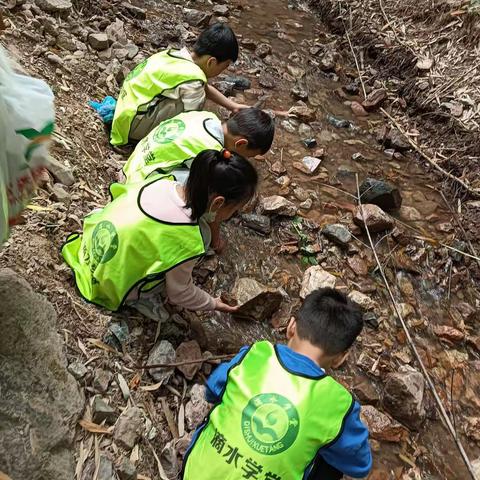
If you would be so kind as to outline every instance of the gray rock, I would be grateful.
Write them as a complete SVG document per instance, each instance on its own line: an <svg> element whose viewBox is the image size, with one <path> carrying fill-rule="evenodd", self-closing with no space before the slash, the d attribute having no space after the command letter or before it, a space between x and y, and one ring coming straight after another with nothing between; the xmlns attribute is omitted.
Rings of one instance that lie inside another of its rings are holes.
<svg viewBox="0 0 480 480"><path fill-rule="evenodd" d="M398 372L388 374L386 378L383 404L385 408L396 420L417 431L425 419L426 413L423 404L425 385L425 380L421 373L409 366L402 366Z"/></svg>
<svg viewBox="0 0 480 480"><path fill-rule="evenodd" d="M271 222L270 218L264 215L254 214L242 214L241 217L243 225L251 229L260 233L268 235L271 231Z"/></svg>
<svg viewBox="0 0 480 480"><path fill-rule="evenodd" d="M394 186L382 180L378 180L373 178L366 178L359 187L362 202L368 204L374 204L387 211L399 209L402 204L402 198L398 189Z"/></svg>
<svg viewBox="0 0 480 480"><path fill-rule="evenodd" d="M272 195L272 196L261 198L261 208L265 213L282 215L292 217L296 215L298 210L295 204L281 196L277 195Z"/></svg>
<svg viewBox="0 0 480 480"><path fill-rule="evenodd" d="M124 22L116 18L116 21L107 26L105 32L111 44L117 42L122 45L127 45L127 38L124 26Z"/></svg>
<svg viewBox="0 0 480 480"><path fill-rule="evenodd" d="M127 58L130 60L134 58L139 52L139 47L136 45L132 43L128 43L125 48L127 51Z"/></svg>
<svg viewBox="0 0 480 480"><path fill-rule="evenodd" d="M302 163L305 167L305 168L309 173L310 174L314 174L317 170L320 165L321 161L319 158L311 156L307 156L302 159Z"/></svg>
<svg viewBox="0 0 480 480"><path fill-rule="evenodd" d="M131 450L135 445L143 432L144 424L143 416L141 410L137 407L129 407L120 416L115 424L114 435L114 440L118 445L127 450Z"/></svg>
<svg viewBox="0 0 480 480"><path fill-rule="evenodd" d="M160 459L165 472L167 478L172 479L177 479L180 472L180 466L177 457L177 452L175 446L175 440L172 440L166 444L161 453Z"/></svg>
<svg viewBox="0 0 480 480"><path fill-rule="evenodd" d="M66 32L60 32L57 37L56 40L56 45L61 48L67 50L71 52L75 52L77 49L77 44L74 37L68 33Z"/></svg>
<svg viewBox="0 0 480 480"><path fill-rule="evenodd" d="M226 5L214 5L212 10L215 15L220 16L227 17L229 14L229 7Z"/></svg>
<svg viewBox="0 0 480 480"><path fill-rule="evenodd" d="M28 283L11 270L3 268L0 272L0 323L2 330L0 337L1 364L0 375L0 471L7 472L12 479L40 479L71 480L75 475L75 466L73 441L76 424L83 409L84 399L75 380L68 372L62 342L57 333L57 321L54 309L46 299L33 291Z"/></svg>
<svg viewBox="0 0 480 480"><path fill-rule="evenodd" d="M118 474L120 480L137 480L137 471L135 466L130 460L126 458L122 458L121 463L117 466L116 470Z"/></svg>
<svg viewBox="0 0 480 480"><path fill-rule="evenodd" d="M297 129L297 125L296 127L297 122L291 119L285 119L287 120L283 120L281 123L282 128L289 133L295 133Z"/></svg>
<svg viewBox="0 0 480 480"><path fill-rule="evenodd" d="M205 27L209 24L213 14L194 9L184 8L183 10L185 15L185 19L189 25L196 27Z"/></svg>
<svg viewBox="0 0 480 480"><path fill-rule="evenodd" d="M114 424L118 416L113 408L109 405L100 397L96 396L93 403L92 410L92 418L94 423L101 424L104 420L108 424Z"/></svg>
<svg viewBox="0 0 480 480"><path fill-rule="evenodd" d="M46 12L50 13L63 12L68 12L72 8L72 4L70 0L35 0L36 5Z"/></svg>
<svg viewBox="0 0 480 480"><path fill-rule="evenodd" d="M227 76L224 80L229 83L233 84L235 89L240 90L245 90L251 88L251 82L248 78L241 76Z"/></svg>
<svg viewBox="0 0 480 480"><path fill-rule="evenodd" d="M304 189L301 187L297 187L299 186L295 187L293 191L295 198L301 202L305 202L309 197L309 193Z"/></svg>
<svg viewBox="0 0 480 480"><path fill-rule="evenodd" d="M80 379L84 378L88 371L87 367L81 362L74 362L70 364L69 365L67 369L70 374L77 380L82 380Z"/></svg>
<svg viewBox="0 0 480 480"><path fill-rule="evenodd" d="M46 55L47 60L54 64L61 65L65 64L64 63L64 60L59 56L53 53L49 52Z"/></svg>
<svg viewBox="0 0 480 480"><path fill-rule="evenodd" d="M300 293L300 297L303 299L315 290L321 288L335 288L336 282L336 277L325 270L320 266L313 266L308 268L305 272L302 280L302 284Z"/></svg>
<svg viewBox="0 0 480 480"><path fill-rule="evenodd" d="M147 363L149 365L168 363L174 362L175 356L175 350L169 341L163 340L155 345L150 352ZM174 371L174 368L155 368L149 370L149 373L156 382L166 382L170 378Z"/></svg>
<svg viewBox="0 0 480 480"><path fill-rule="evenodd" d="M200 359L202 359L202 353L197 341L196 340L192 340L187 342L182 342L177 348L175 352L175 362L178 363ZM200 362L196 363L178 366L177 369L184 375L187 380L192 380L203 364Z"/></svg>
<svg viewBox="0 0 480 480"><path fill-rule="evenodd" d="M303 87L299 85L294 85L291 90L291 95L297 100L301 100L306 101L308 98L308 94L307 90Z"/></svg>
<svg viewBox="0 0 480 480"><path fill-rule="evenodd" d="M116 480L116 477L114 475L113 465L111 461L107 456L101 455L100 457L98 473L96 478L99 480Z"/></svg>
<svg viewBox="0 0 480 480"><path fill-rule="evenodd" d="M100 60L111 60L113 55L113 50L110 46L106 49L98 52L98 56Z"/></svg>
<svg viewBox="0 0 480 480"><path fill-rule="evenodd" d="M271 54L272 50L271 46L269 44L265 43L259 43L255 50L255 54L259 57L264 58L270 54Z"/></svg>
<svg viewBox="0 0 480 480"><path fill-rule="evenodd" d="M352 236L348 228L341 224L331 224L324 227L322 231L323 235L325 235L328 239L337 244L343 247L346 247L352 239Z"/></svg>
<svg viewBox="0 0 480 480"><path fill-rule="evenodd" d="M93 33L95 34L90 34L88 37L88 41L91 47L95 50L99 51L107 49L109 46L109 40L107 34L103 33Z"/></svg>
<svg viewBox="0 0 480 480"><path fill-rule="evenodd" d="M282 300L282 295L278 289L266 287L255 280L250 278L240 278L237 281L233 290L233 294L237 300L240 309L233 315L248 319L260 321L268 320L280 307Z"/></svg>
<svg viewBox="0 0 480 480"><path fill-rule="evenodd" d="M348 295L348 297L351 301L359 306L365 310L372 310L375 308L376 304L370 297L358 291L354 290L352 290Z"/></svg>
<svg viewBox="0 0 480 480"><path fill-rule="evenodd" d="M101 369L97 369L94 376L93 383L93 388L101 393L106 393L112 380L112 376L111 372Z"/></svg>
<svg viewBox="0 0 480 480"><path fill-rule="evenodd" d="M54 184L52 188L52 192L53 198L57 201L65 204L69 204L71 201L71 197L70 193L66 191L63 185L57 183L55 184Z"/></svg>
<svg viewBox="0 0 480 480"><path fill-rule="evenodd" d="M142 7L135 6L127 2L122 2L122 7L124 8L134 17L141 20L145 20L147 18L147 14L145 9L141 8Z"/></svg>
<svg viewBox="0 0 480 480"><path fill-rule="evenodd" d="M299 136L302 138L309 138L313 136L314 134L312 127L311 127L307 124L303 123L299 126L298 130Z"/></svg>
<svg viewBox="0 0 480 480"><path fill-rule="evenodd" d="M304 210L308 210L312 207L313 203L313 200L310 198L309 198L303 202L299 204L299 208Z"/></svg>
<svg viewBox="0 0 480 480"><path fill-rule="evenodd" d="M71 170L71 169L66 166L59 161L54 158L50 156L48 162L47 169L53 176L57 182L67 186L74 185L75 179Z"/></svg>
<svg viewBox="0 0 480 480"><path fill-rule="evenodd" d="M394 220L376 205L370 204L366 204L356 208L354 214L354 222L363 229L367 226L370 232L374 233L386 230L392 228L394 225Z"/></svg>
<svg viewBox="0 0 480 480"><path fill-rule="evenodd" d="M129 53L129 50L125 48L115 48L113 51L113 52L115 56L118 60L122 60L126 59Z"/></svg>
<svg viewBox="0 0 480 480"><path fill-rule="evenodd" d="M205 399L205 386L198 384L194 384L190 391L190 398L185 407L185 418L187 427L190 431L196 429L204 419L210 410L211 406Z"/></svg>

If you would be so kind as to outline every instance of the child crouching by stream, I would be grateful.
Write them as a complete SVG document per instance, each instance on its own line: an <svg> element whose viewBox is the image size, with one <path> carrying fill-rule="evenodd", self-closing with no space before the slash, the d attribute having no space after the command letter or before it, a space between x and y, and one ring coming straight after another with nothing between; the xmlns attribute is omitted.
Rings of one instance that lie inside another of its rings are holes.
<svg viewBox="0 0 480 480"><path fill-rule="evenodd" d="M288 345L273 345L265 340L244 348L229 362L220 365L207 381L207 400L215 405L206 420L197 430L185 458L182 479L187 480L238 480L245 479L268 480L338 480L345 474L355 478L365 478L372 466L372 458L368 438L368 430L359 418L360 406L343 386L326 373L326 369L339 367L345 360L349 349L363 328L362 312L342 293L333 289L318 289L307 296L296 317L291 319L287 329Z"/></svg>
<svg viewBox="0 0 480 480"><path fill-rule="evenodd" d="M93 212L85 218L83 234L72 234L62 249L63 257L73 271L79 292L86 300L116 312L126 304L133 307L153 320L162 320L164 300L187 309L200 311L213 310L232 312L237 310L194 285L191 272L198 261L208 250L211 240L210 223L226 221L246 204L254 195L258 180L256 169L245 158L227 151L205 150L197 155L192 164L190 174L185 186L174 181L172 176L158 175L143 182L125 185L115 184L111 186L113 201L104 208Z"/></svg>

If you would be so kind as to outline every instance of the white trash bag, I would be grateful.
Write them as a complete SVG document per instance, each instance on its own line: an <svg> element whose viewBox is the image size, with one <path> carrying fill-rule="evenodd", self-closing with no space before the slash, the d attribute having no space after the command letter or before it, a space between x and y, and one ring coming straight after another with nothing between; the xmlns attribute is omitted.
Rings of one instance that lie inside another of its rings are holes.
<svg viewBox="0 0 480 480"><path fill-rule="evenodd" d="M12 68L5 50L0 45L0 242L4 242L8 235L10 225L14 224L19 217L21 212L35 191L36 181L48 164L48 146L51 135L54 129L55 116L54 111L54 96L50 88L44 81L27 76L15 73Z"/></svg>

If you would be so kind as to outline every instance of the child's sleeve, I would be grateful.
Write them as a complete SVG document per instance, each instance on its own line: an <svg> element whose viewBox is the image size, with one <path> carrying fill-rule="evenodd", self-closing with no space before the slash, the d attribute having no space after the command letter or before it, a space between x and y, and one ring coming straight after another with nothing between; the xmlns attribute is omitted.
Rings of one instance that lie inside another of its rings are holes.
<svg viewBox="0 0 480 480"><path fill-rule="evenodd" d="M181 99L184 106L184 111L194 111L202 109L206 100L205 86L202 82L198 81L193 81L182 84L179 88L179 94Z"/></svg>
<svg viewBox="0 0 480 480"><path fill-rule="evenodd" d="M319 453L328 464L347 475L354 478L362 478L367 476L372 467L372 457L370 447L368 440L368 430L360 419L360 407L359 403L355 401L352 409L346 418L343 430L339 438L333 443L324 448L320 449Z"/></svg>
<svg viewBox="0 0 480 480"><path fill-rule="evenodd" d="M229 371L234 367L240 363L250 347L245 347L241 348L238 354L233 358L230 361L220 364L209 377L206 384L206 400L210 403L215 404L220 401L226 384Z"/></svg>

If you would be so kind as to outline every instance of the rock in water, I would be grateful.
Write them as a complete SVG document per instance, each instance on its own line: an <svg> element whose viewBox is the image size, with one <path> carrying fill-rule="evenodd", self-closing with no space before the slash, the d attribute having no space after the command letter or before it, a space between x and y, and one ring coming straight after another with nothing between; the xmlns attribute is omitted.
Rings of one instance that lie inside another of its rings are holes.
<svg viewBox="0 0 480 480"><path fill-rule="evenodd" d="M394 186L382 180L378 180L373 178L366 178L359 187L362 203L369 204L374 204L387 211L392 210L396 210L400 208L402 204L402 198L398 189Z"/></svg>
<svg viewBox="0 0 480 480"><path fill-rule="evenodd" d="M411 429L418 430L425 418L426 413L423 404L425 385L425 380L421 373L409 366L402 366L398 372L388 374L386 378L383 404L386 410L397 420L403 423Z"/></svg>
<svg viewBox="0 0 480 480"><path fill-rule="evenodd" d="M0 382L1 397L0 406L0 471L6 472L13 479L33 479L40 478L62 480L71 480L75 475L75 467L73 442L76 423L83 409L84 400L76 381L68 372L62 343L57 333L56 314L51 304L42 296L32 291L30 285L11 270L3 268L0 272L0 323L2 331L0 338L0 353L1 357Z"/></svg>
<svg viewBox="0 0 480 480"><path fill-rule="evenodd" d="M271 231L271 222L269 217L263 215L253 214L242 214L241 216L243 225L247 227L260 233L268 235Z"/></svg>
<svg viewBox="0 0 480 480"><path fill-rule="evenodd" d="M298 210L295 204L281 196L277 195L262 198L261 202L261 206L262 210L266 213L282 215L291 217L295 216Z"/></svg>
<svg viewBox="0 0 480 480"><path fill-rule="evenodd" d="M408 431L400 424L391 419L389 416L379 411L373 406L368 405L361 408L361 418L368 427L371 438L381 441L393 442L397 443L408 438Z"/></svg>
<svg viewBox="0 0 480 480"><path fill-rule="evenodd" d="M141 410L137 407L128 407L121 415L116 422L114 432L114 439L116 443L124 449L131 450L137 442L144 428L144 422Z"/></svg>
<svg viewBox="0 0 480 480"><path fill-rule="evenodd" d="M199 426L211 409L211 405L205 400L205 386L198 384L194 384L190 391L190 398L185 407L185 418L188 429L193 430Z"/></svg>
<svg viewBox="0 0 480 480"><path fill-rule="evenodd" d="M325 235L328 239L341 246L344 247L348 246L349 242L352 240L352 236L348 228L341 224L331 224L324 227L322 231L323 235Z"/></svg>
<svg viewBox="0 0 480 480"><path fill-rule="evenodd" d="M170 363L174 362L175 356L175 351L172 345L167 340L162 340L155 345L150 352L147 365ZM154 368L149 370L149 373L156 382L162 382L167 381L174 372L174 367L169 368Z"/></svg>
<svg viewBox="0 0 480 480"><path fill-rule="evenodd" d="M263 286L255 280L250 278L240 278L235 285L233 293L237 300L240 307L238 311L234 315L242 318L260 321L268 320L280 307L282 300L282 296L278 289L270 288Z"/></svg>
<svg viewBox="0 0 480 480"><path fill-rule="evenodd" d="M36 0L36 4L43 10L48 13L65 12L69 11L72 7L72 4L70 0Z"/></svg>
<svg viewBox="0 0 480 480"><path fill-rule="evenodd" d="M319 288L335 288L336 281L336 277L325 270L319 266L312 266L307 269L304 274L300 295L301 299L305 299L308 294Z"/></svg>
<svg viewBox="0 0 480 480"><path fill-rule="evenodd" d="M192 341L184 342L177 347L175 354L175 362L178 363L185 361L189 361L198 359L202 359L202 353L199 346L197 341L193 340ZM179 366L177 368L188 380L192 380L202 365L202 362L197 363Z"/></svg>
<svg viewBox="0 0 480 480"><path fill-rule="evenodd" d="M379 207L377 205L369 204L357 206L354 212L354 223L364 229L366 225L370 232L374 233L386 230L392 228L394 225L394 220ZM363 215L361 214L363 209Z"/></svg>

